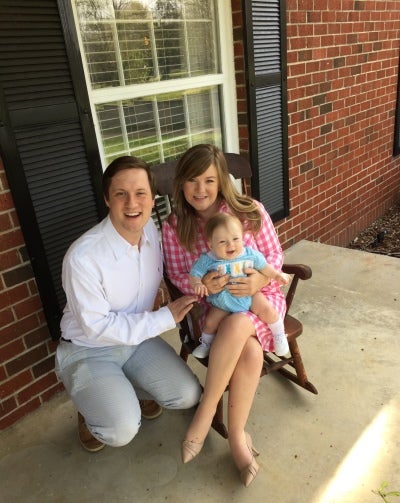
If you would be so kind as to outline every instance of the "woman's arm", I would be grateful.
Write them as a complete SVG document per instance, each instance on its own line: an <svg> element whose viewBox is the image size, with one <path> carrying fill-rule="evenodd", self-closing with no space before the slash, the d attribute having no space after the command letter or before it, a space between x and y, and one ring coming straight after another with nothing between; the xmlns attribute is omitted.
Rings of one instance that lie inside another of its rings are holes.
<svg viewBox="0 0 400 503"><path fill-rule="evenodd" d="M243 270L246 274L246 277L235 278L234 284L228 284L227 287L230 293L235 296L239 297L246 296L252 296L270 283L270 278L255 269L247 268Z"/></svg>

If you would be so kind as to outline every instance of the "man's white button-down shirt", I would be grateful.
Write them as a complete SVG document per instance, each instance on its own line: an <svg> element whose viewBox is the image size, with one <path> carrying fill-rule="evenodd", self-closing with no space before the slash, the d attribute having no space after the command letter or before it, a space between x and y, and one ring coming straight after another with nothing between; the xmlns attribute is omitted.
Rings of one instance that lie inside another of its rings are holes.
<svg viewBox="0 0 400 503"><path fill-rule="evenodd" d="M67 302L61 324L63 338L72 340L76 344L91 347L97 347L113 345L137 345L144 341L176 326L173 316L166 306L156 311L152 310L162 277L162 257L157 230L151 218L144 228L139 247L130 245L115 229L110 219L106 217L103 221L85 233L71 245L64 258L62 275L63 287L67 297Z"/></svg>

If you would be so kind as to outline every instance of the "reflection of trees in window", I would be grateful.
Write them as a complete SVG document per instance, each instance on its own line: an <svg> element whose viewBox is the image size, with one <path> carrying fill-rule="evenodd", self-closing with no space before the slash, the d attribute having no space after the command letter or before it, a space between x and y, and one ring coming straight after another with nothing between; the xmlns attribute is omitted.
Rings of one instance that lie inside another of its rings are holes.
<svg viewBox="0 0 400 503"><path fill-rule="evenodd" d="M113 6L115 14L115 18L118 19L132 20L135 19L146 19L150 17L150 10L147 2L138 0L113 0Z"/></svg>
<svg viewBox="0 0 400 503"><path fill-rule="evenodd" d="M186 134L186 129L184 111L183 100L182 99L168 99L159 101L158 106L161 133L163 138L167 138L179 134Z"/></svg>
<svg viewBox="0 0 400 503"><path fill-rule="evenodd" d="M153 13L153 17L156 19L180 19L183 17L182 12L182 1L172 0L157 0L154 4Z"/></svg>
<svg viewBox="0 0 400 503"><path fill-rule="evenodd" d="M184 42L184 34L182 31L182 21L178 21L183 19L182 7L182 3L175 0L157 0L154 5L153 11L154 27L154 33L157 55L157 61L161 80L186 76L187 72L184 55L184 50L181 46Z"/></svg>
<svg viewBox="0 0 400 503"><path fill-rule="evenodd" d="M92 85L93 88L120 86L158 80L164 80L216 72L215 49L215 34L213 30L212 3L208 1L200 2L196 1L158 0L152 3L146 4L139 1L117 0L77 0L76 4L79 15L81 32Z"/></svg>
<svg viewBox="0 0 400 503"><path fill-rule="evenodd" d="M76 3L83 43L91 81L93 88L110 87L141 82L145 82L154 77L154 68L151 48L149 41L149 26L130 22L124 23L123 20L145 19L151 17L147 8L139 1L117 0L77 0Z"/></svg>
<svg viewBox="0 0 400 503"><path fill-rule="evenodd" d="M104 94L92 93L106 164L119 155L133 154L152 162L175 158L191 145L200 142L221 144L219 84L208 88L199 88L198 83L186 84L185 90L118 100L118 87L172 79L195 77L218 72L217 37L215 22L215 0L75 0L83 46L83 53L86 58L92 89L104 89L110 100L103 104ZM101 103L95 103L98 96Z"/></svg>
<svg viewBox="0 0 400 503"><path fill-rule="evenodd" d="M150 79L154 78L155 73L152 54L151 41L149 37L150 27L147 23L118 23L117 28L118 32L119 46L123 69L124 80L126 85L137 83L142 83L146 82Z"/></svg>
<svg viewBox="0 0 400 503"><path fill-rule="evenodd" d="M202 75L216 72L216 64L215 57L216 49L214 44L215 40L214 38L211 24L207 22L188 22L187 31L187 40L189 52L188 56L190 63L190 72L191 76L198 75Z"/></svg>
<svg viewBox="0 0 400 503"><path fill-rule="evenodd" d="M154 31L156 42L158 66L159 68L160 80L183 77L187 76L187 70L186 59L184 55L184 47L181 46L184 44L184 37L182 31L182 23L178 23L170 21L162 21L156 25Z"/></svg>
<svg viewBox="0 0 400 503"><path fill-rule="evenodd" d="M84 30L82 30L82 38L92 85L93 88L115 86L119 86L119 79L117 65L114 55L114 39L110 23L104 24L91 23L86 25Z"/></svg>
<svg viewBox="0 0 400 503"><path fill-rule="evenodd" d="M195 112L190 114L189 118L190 130L194 132L202 131L213 128L213 112L216 107L217 103L215 99L213 101L213 92L208 93L191 93L187 95L188 108Z"/></svg>
<svg viewBox="0 0 400 503"><path fill-rule="evenodd" d="M113 9L112 5L109 1L99 0L75 0L75 3L80 20L93 21L99 21L105 19L113 19Z"/></svg>
<svg viewBox="0 0 400 503"><path fill-rule="evenodd" d="M138 141L145 138L149 138L153 143L156 139L156 127L153 106L153 100L142 98L144 99L130 100L126 100L124 103L124 113L126 128L130 142L133 141Z"/></svg>
<svg viewBox="0 0 400 503"><path fill-rule="evenodd" d="M215 42L215 35L213 28L212 1L187 0L180 2L158 0L153 13L153 18L159 21L155 23L155 32L160 79L185 77L216 72L216 66L215 55L216 51ZM174 23L173 19L180 20Z"/></svg>
<svg viewBox="0 0 400 503"><path fill-rule="evenodd" d="M213 10L212 8L213 4L212 0L205 0L201 1L195 0L183 0L184 7L185 11L185 17L188 19L204 19L211 20L213 17Z"/></svg>

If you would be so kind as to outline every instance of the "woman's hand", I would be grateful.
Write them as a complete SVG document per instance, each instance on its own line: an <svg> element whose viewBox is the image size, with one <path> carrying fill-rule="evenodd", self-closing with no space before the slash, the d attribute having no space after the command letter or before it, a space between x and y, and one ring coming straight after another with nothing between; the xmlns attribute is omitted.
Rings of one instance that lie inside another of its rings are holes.
<svg viewBox="0 0 400 503"><path fill-rule="evenodd" d="M217 271L212 271L203 276L202 281L206 287L209 295L215 294L220 292L224 289L228 282L230 278L230 276L226 274L221 276Z"/></svg>
<svg viewBox="0 0 400 503"><path fill-rule="evenodd" d="M252 296L265 286L270 282L270 278L268 278L255 269L249 268L245 268L244 273L248 276L246 277L234 278L235 284L229 284L227 288L231 294L237 297Z"/></svg>

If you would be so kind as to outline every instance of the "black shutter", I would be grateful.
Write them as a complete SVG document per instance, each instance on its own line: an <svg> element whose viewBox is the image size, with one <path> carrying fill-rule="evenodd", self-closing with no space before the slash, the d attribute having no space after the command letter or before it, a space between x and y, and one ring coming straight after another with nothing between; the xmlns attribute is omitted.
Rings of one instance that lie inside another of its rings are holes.
<svg viewBox="0 0 400 503"><path fill-rule="evenodd" d="M252 195L263 203L274 221L289 215L288 187L287 128L286 78L285 9L284 0L244 0L246 47L246 62L249 115L250 147L250 158L253 171L252 184Z"/></svg>
<svg viewBox="0 0 400 503"><path fill-rule="evenodd" d="M64 253L73 240L97 222L104 214L101 192L101 165L97 150L83 75L81 70L81 89L77 93L73 86L69 61L56 0L17 0L0 0L0 57L1 109L0 150L37 283L47 321L53 338L57 338L59 334L59 321L66 300L61 285L61 266Z"/></svg>

